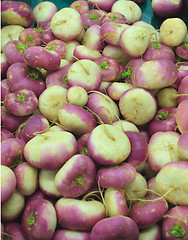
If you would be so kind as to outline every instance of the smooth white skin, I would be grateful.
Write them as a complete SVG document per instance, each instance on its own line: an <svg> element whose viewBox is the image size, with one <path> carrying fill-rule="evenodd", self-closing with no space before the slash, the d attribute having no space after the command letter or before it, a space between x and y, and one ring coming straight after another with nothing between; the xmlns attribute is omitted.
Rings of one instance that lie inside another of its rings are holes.
<svg viewBox="0 0 188 240"><path fill-rule="evenodd" d="M104 158L108 166L109 165L113 165L118 164L124 161L128 156L130 154L131 148L130 142L128 138L122 131L115 127L111 125L107 124L101 124L103 125L99 125L96 127L94 129L90 134L91 140L92 145L90 150L90 145L88 145L88 151L93 150L92 147L96 150L95 151L91 156L93 159L97 161L97 156L100 155ZM112 159L113 163L114 164L108 164L107 160Z"/></svg>
<svg viewBox="0 0 188 240"><path fill-rule="evenodd" d="M156 176L155 183L155 190L161 195L162 195L166 194L165 199L169 202L174 205L188 205L188 189L187 191L188 184L187 186L188 178L188 169L180 165L185 161L179 161L181 162L176 162L168 164L166 164ZM169 192L168 193L168 194L165 193Z"/></svg>
<svg viewBox="0 0 188 240"><path fill-rule="evenodd" d="M163 22L160 27L160 33L161 41L168 46L172 47L180 45L183 41L186 36L187 32L187 27L185 23L182 19L178 18L169 18L164 21Z"/></svg>
<svg viewBox="0 0 188 240"><path fill-rule="evenodd" d="M85 29L82 29L81 33L74 39L80 43L82 42L85 35Z"/></svg>
<svg viewBox="0 0 188 240"><path fill-rule="evenodd" d="M99 77L100 77L101 73L99 66L94 62L91 60L86 59L82 59L72 64L72 65L69 70L67 76L68 82L69 84L69 78L73 86L74 79L77 82L79 80L81 84L83 84L90 88L95 84ZM76 83L75 83L76 86L78 84ZM73 82L72 80L73 78Z"/></svg>
<svg viewBox="0 0 188 240"><path fill-rule="evenodd" d="M134 131L139 132L139 130L136 125L131 122L124 120L119 120L114 122L111 124L124 132L125 131Z"/></svg>
<svg viewBox="0 0 188 240"><path fill-rule="evenodd" d="M108 216L111 217L121 215L127 216L126 215L125 213L128 213L128 210L126 202L125 196L122 190L120 189L110 188L109 186L105 192L104 196L104 200L106 205L107 213L108 211ZM120 197L118 199L117 195L118 196ZM120 198L121 195L122 198Z"/></svg>
<svg viewBox="0 0 188 240"><path fill-rule="evenodd" d="M116 1L112 6L111 11L113 12L117 12L123 14L130 23L133 23L137 21L141 20L142 14L141 8L134 2L130 1Z"/></svg>
<svg viewBox="0 0 188 240"><path fill-rule="evenodd" d="M124 82L112 82L112 84L107 88L107 92L110 97L114 100L119 100L122 94L129 89L133 88L135 87L131 84Z"/></svg>
<svg viewBox="0 0 188 240"><path fill-rule="evenodd" d="M53 16L58 10L55 4L49 1L43 1L45 2L41 2L36 5L33 10L33 15L36 22L37 23L39 23L49 21L51 20Z"/></svg>
<svg viewBox="0 0 188 240"><path fill-rule="evenodd" d="M124 93L122 95L119 102L119 105L121 113L125 118L127 120L135 124L136 125L142 125L149 122L151 120L152 120L157 110L157 106L155 98L146 90L141 88L135 88L128 90Z"/></svg>
<svg viewBox="0 0 188 240"><path fill-rule="evenodd" d="M137 172L135 180L127 186L123 188L123 190L125 193L125 194L127 201L129 201L134 202L138 200L136 199L141 199L145 197L147 192L147 183L145 179L141 174Z"/></svg>
<svg viewBox="0 0 188 240"><path fill-rule="evenodd" d="M102 56L100 52L96 50L90 49L90 48L83 45L80 45L76 47L74 51L74 55L76 59L88 59L93 60L98 58Z"/></svg>
<svg viewBox="0 0 188 240"><path fill-rule="evenodd" d="M53 15L50 25L51 29L53 33L57 38L62 40L64 41L68 41L72 40L78 36L82 31L83 27L83 23L80 15L77 10L76 10L72 8L63 8Z"/></svg>
<svg viewBox="0 0 188 240"><path fill-rule="evenodd" d="M64 67L65 66L69 64L68 60L64 59L61 59L61 60L60 64L59 69Z"/></svg>
<svg viewBox="0 0 188 240"><path fill-rule="evenodd" d="M17 25L7 25L9 26L4 26L1 30L1 52L3 52L4 48L5 44L12 40L19 40L19 36L20 34L25 28L21 26Z"/></svg>
<svg viewBox="0 0 188 240"><path fill-rule="evenodd" d="M178 99L177 94L178 96L178 91L176 89L169 87L168 88L164 88L159 91L156 96L158 105L160 108L173 107L177 107L178 103Z"/></svg>
<svg viewBox="0 0 188 240"><path fill-rule="evenodd" d="M66 104L67 104L66 96L67 92L67 89L57 85L54 85L54 86L47 88L43 91L39 98L39 104L38 106L39 110L43 116L44 116L50 121L54 121L58 119L58 112L61 107Z"/></svg>
<svg viewBox="0 0 188 240"><path fill-rule="evenodd" d="M128 63L131 59L131 57L123 51L121 47L111 45L107 45L103 50L102 54L103 56L107 56L113 58L115 58L118 62L118 63L123 65L127 65Z"/></svg>
<svg viewBox="0 0 188 240"><path fill-rule="evenodd" d="M67 92L67 95L66 95L68 103L74 104L81 107L82 106L86 105L86 104L88 100L88 95L85 89L79 86L73 86L69 88Z"/></svg>
<svg viewBox="0 0 188 240"><path fill-rule="evenodd" d="M82 45L83 45L89 48L96 50L102 50L102 45L103 47L102 40L100 34L100 30L101 26L97 25L93 25L89 27L86 31L82 41Z"/></svg>
<svg viewBox="0 0 188 240"><path fill-rule="evenodd" d="M9 221L12 221L16 219L21 213L24 208L25 204L25 199L23 194L22 194L16 189L14 193L10 199L2 206L1 213L2 219Z"/></svg>
<svg viewBox="0 0 188 240"><path fill-rule="evenodd" d="M140 231L139 238L139 240L149 240L162 239L158 237L162 237L161 234L160 226L156 223L157 224L154 224L150 227L144 229Z"/></svg>
<svg viewBox="0 0 188 240"><path fill-rule="evenodd" d="M140 57L146 50L151 40L151 36L149 31L145 28L144 28L140 26L134 25L127 28L122 32L120 40L120 45L123 50L129 55L132 57Z"/></svg>
<svg viewBox="0 0 188 240"><path fill-rule="evenodd" d="M147 162L150 168L154 171L158 172L161 168L163 166L167 163L170 162L174 162L181 161L183 160L177 151L177 145L180 135L180 134L175 132L169 131L165 132L157 132L151 136L151 137L148 144L148 158Z"/></svg>
<svg viewBox="0 0 188 240"><path fill-rule="evenodd" d="M24 166L20 164L21 165L18 165L16 173L17 181L17 188L19 192L25 196L29 196L33 193L34 193L37 188L37 187L38 169L28 164L24 164Z"/></svg>
<svg viewBox="0 0 188 240"><path fill-rule="evenodd" d="M66 131L63 127L56 125L53 126L48 129L49 133L50 132L62 131Z"/></svg>
<svg viewBox="0 0 188 240"><path fill-rule="evenodd" d="M47 195L52 196L53 194L53 196L58 198L62 196L58 190L57 189L55 183L55 177L57 173L57 171L50 171L41 169L39 173L39 186L42 192L43 192Z"/></svg>
<svg viewBox="0 0 188 240"><path fill-rule="evenodd" d="M65 42L66 48L66 53L64 59L68 61L70 63L75 62L76 60L76 59L73 54L75 48L79 45L81 44L77 41L73 40Z"/></svg>
<svg viewBox="0 0 188 240"><path fill-rule="evenodd" d="M187 33L184 39L183 38L183 43L188 43L188 31Z"/></svg>

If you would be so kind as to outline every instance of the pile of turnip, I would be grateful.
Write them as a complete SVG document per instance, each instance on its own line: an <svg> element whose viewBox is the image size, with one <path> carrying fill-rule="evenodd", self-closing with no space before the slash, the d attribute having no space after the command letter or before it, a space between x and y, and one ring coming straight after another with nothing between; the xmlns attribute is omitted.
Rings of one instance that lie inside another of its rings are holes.
<svg viewBox="0 0 188 240"><path fill-rule="evenodd" d="M182 0L170 7L168 1L164 2L163 12L158 0L151 1L154 12L166 17L158 30L150 24L142 21L141 1L109 0L79 0L59 10L54 3L47 1L38 3L34 9L24 2L8 1L1 1L1 18L2 22L1 37L1 208L1 239L21 240L161 240L188 240L188 234L188 30L184 21L176 15L182 5Z"/></svg>

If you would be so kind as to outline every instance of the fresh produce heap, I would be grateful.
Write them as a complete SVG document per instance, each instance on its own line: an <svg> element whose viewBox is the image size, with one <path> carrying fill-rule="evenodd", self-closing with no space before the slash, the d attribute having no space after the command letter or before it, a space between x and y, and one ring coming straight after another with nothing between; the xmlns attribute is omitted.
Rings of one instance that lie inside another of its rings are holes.
<svg viewBox="0 0 188 240"><path fill-rule="evenodd" d="M23 2L1 1L1 17L3 26L1 30L1 142L1 229L2 239L33 240L115 240L120 239L133 240L188 239L188 60L188 31L185 22L176 15L182 7L182 1L171 4L167 0L162 7L159 0L152 0L153 11L163 17L167 16L158 29L141 20L142 12L139 5L144 1L87 0L73 2L70 6L59 9L51 2L39 2L32 11L30 6Z"/></svg>

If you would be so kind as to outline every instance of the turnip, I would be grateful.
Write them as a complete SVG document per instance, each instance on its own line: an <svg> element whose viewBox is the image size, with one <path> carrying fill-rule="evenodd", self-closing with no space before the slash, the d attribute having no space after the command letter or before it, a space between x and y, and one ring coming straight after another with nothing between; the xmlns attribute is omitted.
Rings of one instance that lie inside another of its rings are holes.
<svg viewBox="0 0 188 240"><path fill-rule="evenodd" d="M142 14L141 8L134 2L132 1L116 1L112 6L111 11L113 12L117 12L123 14L127 20L129 24L133 24L135 22L141 20Z"/></svg>
<svg viewBox="0 0 188 240"><path fill-rule="evenodd" d="M96 169L95 165L93 161L90 157L80 154L76 154L67 161L58 171L55 177L55 185L58 190L62 195L62 196L72 198L76 198L84 194L90 189L94 182L96 174Z"/></svg>
<svg viewBox="0 0 188 240"><path fill-rule="evenodd" d="M156 223L149 227L141 230L139 234L139 240L161 240L162 238L162 232L161 227L159 223Z"/></svg>
<svg viewBox="0 0 188 240"><path fill-rule="evenodd" d="M70 133L65 131L48 131L50 132L43 133L36 136L26 143L24 150L24 155L28 163L35 167L42 169L49 170L57 170L71 157L77 152L77 142L73 134Z"/></svg>
<svg viewBox="0 0 188 240"><path fill-rule="evenodd" d="M38 100L35 94L35 93L30 90L24 89L11 93L9 93L6 98L5 103L4 103L6 108L9 112L10 113L17 116L26 116L31 114L37 109L38 105Z"/></svg>
<svg viewBox="0 0 188 240"><path fill-rule="evenodd" d="M83 135L79 138L78 139L77 141L78 145L78 152L79 154L88 155L87 143L89 135L91 134L89 133L87 133Z"/></svg>
<svg viewBox="0 0 188 240"><path fill-rule="evenodd" d="M23 233L21 226L21 224L16 222L8 222L4 224L4 237L9 239L16 240L23 240L25 239Z"/></svg>
<svg viewBox="0 0 188 240"><path fill-rule="evenodd" d="M92 60L93 61L98 58L101 57L101 53L99 51L91 49L83 45L78 45L80 46L77 46L74 50L73 54L75 58L79 60L84 59Z"/></svg>
<svg viewBox="0 0 188 240"><path fill-rule="evenodd" d="M178 238L182 239L186 239L187 237L188 225L187 227L188 213L188 207L186 206L174 206L176 207L172 207L166 214L162 222L162 229L163 239L165 240L174 239L178 239Z"/></svg>
<svg viewBox="0 0 188 240"><path fill-rule="evenodd" d="M120 39L120 46L126 54L127 54L132 57L140 57L146 50L150 42L151 37L149 31L145 28L138 26L134 25L132 26L131 26L122 31ZM128 1L122 1L125 2L130 2Z"/></svg>
<svg viewBox="0 0 188 240"><path fill-rule="evenodd" d="M188 204L188 200L187 185L185 185L185 182L187 182L187 176L188 178L187 170L188 162L186 161L179 161L177 162L170 162L164 165L156 176L155 183L155 190L161 195L170 203L174 205L178 204L179 205L186 205Z"/></svg>
<svg viewBox="0 0 188 240"><path fill-rule="evenodd" d="M16 185L16 178L14 173L9 167L2 165L1 166L1 204L4 204L11 198L15 191Z"/></svg>
<svg viewBox="0 0 188 240"><path fill-rule="evenodd" d="M100 56L102 57L96 59L95 61L94 59L95 63L97 63L101 70L102 77L102 81L106 81L106 82L115 80L117 77L119 73L119 64L117 60L113 58L104 56Z"/></svg>
<svg viewBox="0 0 188 240"><path fill-rule="evenodd" d="M5 53L1 53L1 78L4 79L6 78L7 69L9 68L10 64L9 64L7 59L5 55Z"/></svg>
<svg viewBox="0 0 188 240"><path fill-rule="evenodd" d="M19 126L23 121L27 119L27 116L16 116L12 114L10 114L7 110L4 105L1 108L1 122L2 126L6 128L8 130L12 132L16 131Z"/></svg>
<svg viewBox="0 0 188 240"><path fill-rule="evenodd" d="M26 162L22 162L24 163L20 163L14 170L15 175L16 179L16 185L19 192L25 196L28 196L34 193L37 188L37 184L38 172L37 168L33 167Z"/></svg>
<svg viewBox="0 0 188 240"><path fill-rule="evenodd" d="M148 131L150 135L150 136L159 131L163 132L168 131L175 131L177 126L176 119L176 115L175 117L176 112L176 108L172 107L170 108L162 108L157 111L155 116L150 122L148 126Z"/></svg>
<svg viewBox="0 0 188 240"><path fill-rule="evenodd" d="M140 230L141 229L149 227L158 222L162 219L163 215L168 211L168 205L167 201L163 198L158 197L160 196L155 195L151 195L135 202L132 206L129 214L130 218L136 222L136 223Z"/></svg>
<svg viewBox="0 0 188 240"><path fill-rule="evenodd" d="M147 61L141 64L133 70L132 84L137 87L142 87L148 89L159 89L170 86L173 82L174 83L178 75L178 70L176 65L172 61L165 59L156 59L158 60L153 60Z"/></svg>
<svg viewBox="0 0 188 240"><path fill-rule="evenodd" d="M181 59L188 60L188 44L187 43L183 43L179 45L178 45L175 50L175 51L178 57L179 56Z"/></svg>
<svg viewBox="0 0 188 240"><path fill-rule="evenodd" d="M14 63L16 64L12 64L8 69L7 74L7 80L9 85L12 92L15 92L23 89L27 89L32 91L36 94L37 98L45 89L45 83L44 78L40 71L36 69L31 68L24 63Z"/></svg>
<svg viewBox="0 0 188 240"><path fill-rule="evenodd" d="M44 68L45 70L52 71L57 70L60 64L60 55L54 51L51 51L43 47L39 46L32 46L34 47L29 47L24 53L24 57L26 64L32 67Z"/></svg>
<svg viewBox="0 0 188 240"><path fill-rule="evenodd" d="M1 51L5 50L4 49L4 46L10 41L15 40L19 40L19 36L20 34L24 29L25 28L19 25L9 25L7 26L2 27L1 32Z"/></svg>
<svg viewBox="0 0 188 240"><path fill-rule="evenodd" d="M101 26L100 31L101 36L102 40L109 44L116 46L119 46L120 42L121 34L123 30L128 28L129 26L128 24L116 23L109 21L111 22L106 22Z"/></svg>
<svg viewBox="0 0 188 240"><path fill-rule="evenodd" d="M62 229L58 229L60 230L56 230L55 232L52 240L62 240L60 239L69 240L90 240L90 234L89 232L77 231ZM82 2L84 2L83 0Z"/></svg>
<svg viewBox="0 0 188 240"><path fill-rule="evenodd" d="M52 20L51 18L50 26L53 33L56 37L57 38L64 41L68 41L72 40L78 36L81 32L83 28L83 22L81 17L77 10L76 10L72 8L65 8L67 7L63 8L53 15Z"/></svg>
<svg viewBox="0 0 188 240"><path fill-rule="evenodd" d="M14 138L13 132L12 134L10 131L3 127L1 127L1 142L7 139Z"/></svg>
<svg viewBox="0 0 188 240"><path fill-rule="evenodd" d="M164 20L161 25L160 28L160 33L161 41L168 46L173 47L180 45L183 41L187 33L187 27L185 23L182 19L178 18L169 18L165 20Z"/></svg>
<svg viewBox="0 0 188 240"><path fill-rule="evenodd" d="M88 99L87 106L92 112L96 114L97 117L99 117L99 121L101 122L110 124L115 121L119 119L119 115L120 115L118 107L116 103L107 95L97 91L89 94Z"/></svg>
<svg viewBox="0 0 188 240"><path fill-rule="evenodd" d="M81 107L85 105L86 105L86 104L88 100L88 95L85 89L79 86L73 86L69 88L67 92L66 96L68 103L76 105Z"/></svg>
<svg viewBox="0 0 188 240"><path fill-rule="evenodd" d="M46 80L46 86L47 88L52 86L57 85L67 89L69 88L67 81L67 75L70 68L72 64L67 64L67 65L53 72L51 72L47 75Z"/></svg>
<svg viewBox="0 0 188 240"><path fill-rule="evenodd" d="M68 72L67 79L69 86L75 86L75 85L83 87L86 91L98 90L99 87L101 83L102 78L100 69L96 63L90 60L86 59L83 59L73 63Z"/></svg>
<svg viewBox="0 0 188 240"><path fill-rule="evenodd" d="M187 146L188 138L188 131L185 131L185 132L181 134L177 143L177 150L179 154L184 160L188 160L188 144Z"/></svg>
<svg viewBox="0 0 188 240"><path fill-rule="evenodd" d="M40 2L34 7L33 12L34 19L36 23L39 23L49 21L51 20L53 16L58 10L58 9L54 3L49 1L43 1L45 2Z"/></svg>
<svg viewBox="0 0 188 240"><path fill-rule="evenodd" d="M127 158L130 153L131 149L130 142L127 136L120 130L114 126L113 126L109 124L103 124L98 126L93 129L89 136L87 145L89 154L91 157L93 159L98 163L105 165L114 165L118 164L122 162Z"/></svg>
<svg viewBox="0 0 188 240"><path fill-rule="evenodd" d="M76 136L80 136L84 134L92 131L97 125L95 117L91 112L89 112L85 109L80 107L73 104L68 103L61 107L58 112L58 119L62 126L66 129L71 132Z"/></svg>
<svg viewBox="0 0 188 240"><path fill-rule="evenodd" d="M178 91L172 87L168 87L164 88L160 90L157 93L156 97L158 105L161 108L173 108L177 107L178 103Z"/></svg>
<svg viewBox="0 0 188 240"><path fill-rule="evenodd" d="M41 43L41 38L40 33L35 29L31 28L27 28L21 32L19 36L19 41L24 42L22 43L27 44L27 47L35 46L39 46Z"/></svg>
<svg viewBox="0 0 188 240"><path fill-rule="evenodd" d="M105 46L105 48L103 50L102 55L105 56L111 57L116 59L119 63L119 64L128 65L126 64L130 61L131 57L123 51L121 47L117 46L115 46L108 44L110 45Z"/></svg>
<svg viewBox="0 0 188 240"><path fill-rule="evenodd" d="M130 131L124 131L124 132L129 139L129 140L131 144L131 151L128 157L127 156L126 162L127 162L136 168L137 168L140 166L144 163L145 163L148 157L148 146L147 142L145 138L140 132L132 131L128 130Z"/></svg>
<svg viewBox="0 0 188 240"><path fill-rule="evenodd" d="M57 173L57 171L54 171L41 169L39 173L39 187L43 193L47 196L55 198L59 198L63 195L57 190L55 183L55 177Z"/></svg>
<svg viewBox="0 0 188 240"><path fill-rule="evenodd" d="M69 61L69 63L74 63L76 60L73 54L75 48L79 45L81 44L79 42L75 40L72 40L70 41L65 42L66 48L66 52L65 59Z"/></svg>
<svg viewBox="0 0 188 240"><path fill-rule="evenodd" d="M39 134L43 133L47 131L49 127L49 123L47 119L44 116L36 114L31 116L28 119L22 123L17 130L15 136L20 139L26 142L27 142L38 134Z"/></svg>
<svg viewBox="0 0 188 240"><path fill-rule="evenodd" d="M91 26L87 29L85 33L82 41L82 45L83 45L94 50L102 51L102 50L104 47L104 42L102 40L100 33L100 28L102 28L98 25L93 25Z"/></svg>
<svg viewBox="0 0 188 240"><path fill-rule="evenodd" d="M89 6L88 2L80 0L79 0L72 2L70 6L70 8L74 8L75 9L81 14L85 12L89 11Z"/></svg>
<svg viewBox="0 0 188 240"><path fill-rule="evenodd" d="M57 85L55 85L45 89L42 93L39 98L39 106L38 104L39 110L43 116L47 118L50 121L54 121L58 120L58 112L61 107L67 103L66 97L67 89Z"/></svg>
<svg viewBox="0 0 188 240"><path fill-rule="evenodd" d="M122 239L133 240L137 240L139 236L139 230L137 225L135 222L135 221L128 217L124 216L115 216L109 218L103 219L97 222L92 229L91 234L91 240L109 240Z"/></svg>
<svg viewBox="0 0 188 240"><path fill-rule="evenodd" d="M136 172L136 176L133 182L126 186L122 189L125 194L126 198L127 201L131 203L137 201L137 199L141 199L145 197L147 192L147 183L145 179L140 173Z"/></svg>
<svg viewBox="0 0 188 240"><path fill-rule="evenodd" d="M134 86L131 84L124 82L112 82L110 86L107 88L107 92L110 97L114 100L119 100L122 94L129 89L133 88Z"/></svg>
<svg viewBox="0 0 188 240"><path fill-rule="evenodd" d="M123 93L121 97L120 96L119 106L121 113L125 118L126 120L131 122L137 125L142 125L147 123L151 120L152 120L157 110L157 103L153 95L148 91L142 88L132 88Z"/></svg>
<svg viewBox="0 0 188 240"><path fill-rule="evenodd" d="M98 90L100 93L106 94L107 93L107 89L110 85L112 83L108 82L101 82L101 84Z"/></svg>
<svg viewBox="0 0 188 240"><path fill-rule="evenodd" d="M122 188L125 187L134 181L136 176L136 171L134 167L130 164L126 162L118 165L118 164L113 166L101 168L98 170L96 178L99 185L102 187Z"/></svg>
<svg viewBox="0 0 188 240"><path fill-rule="evenodd" d="M89 201L70 198L67 198L63 197L65 198L61 198L56 202L55 206L58 222L61 228L68 229L68 230L85 231L90 231L95 224L99 221L105 218L106 214L104 205L100 202L96 200Z"/></svg>
<svg viewBox="0 0 188 240"><path fill-rule="evenodd" d="M50 240L52 237L55 231L57 223L56 212L54 207L51 202L43 199L37 199L28 203L25 208L22 217L22 223L21 223L24 235L29 240L38 240L36 239L45 240Z"/></svg>
<svg viewBox="0 0 188 240"><path fill-rule="evenodd" d="M177 143L179 139L180 135L181 134L172 131L160 132L158 131L151 136L148 146L148 158L147 162L152 170L159 172L162 167L167 163L172 162L176 162L181 161L183 160L177 151Z"/></svg>
<svg viewBox="0 0 188 240"><path fill-rule="evenodd" d="M13 194L6 203L3 204L1 210L1 216L3 221L13 221L17 219L21 214L25 206L25 199L24 195L20 193L16 188Z"/></svg>
<svg viewBox="0 0 188 240"><path fill-rule="evenodd" d="M180 62L176 63L178 70L178 76L176 80L172 85L172 88L173 86L176 90L178 88L180 84L184 77L186 77L188 74L188 64L184 61L185 62Z"/></svg>
<svg viewBox="0 0 188 240"><path fill-rule="evenodd" d="M167 59L172 61L173 63L175 60L175 54L173 50L169 47L164 44L160 43L156 40L151 42L143 55L143 59L146 61L157 59Z"/></svg>
<svg viewBox="0 0 188 240"><path fill-rule="evenodd" d="M187 122L188 116L188 99L183 100L177 107L176 118L178 128L181 133L184 133L187 129L188 131L188 120Z"/></svg>
<svg viewBox="0 0 188 240"><path fill-rule="evenodd" d="M119 121L115 121L111 124L114 126L118 128L124 132L127 131L134 131L139 132L139 130L136 125L128 121L124 120L117 120Z"/></svg>
<svg viewBox="0 0 188 240"><path fill-rule="evenodd" d="M47 49L50 50L54 51L58 53L60 55L61 59L64 58L64 57L66 53L66 46L64 42L60 40L56 39L57 40L53 40L49 42L46 46Z"/></svg>
<svg viewBox="0 0 188 240"><path fill-rule="evenodd" d="M12 24L16 24L24 27L28 27L32 25L34 21L34 19L33 12L31 8L27 3L19 1L3 1L1 4L1 18L2 24L7 25Z"/></svg>
<svg viewBox="0 0 188 240"><path fill-rule="evenodd" d="M14 138L10 138L1 142L1 164L9 167L13 167L11 166L15 164L13 162L19 159L22 160L23 160L23 150L25 146L25 142L19 139Z"/></svg>

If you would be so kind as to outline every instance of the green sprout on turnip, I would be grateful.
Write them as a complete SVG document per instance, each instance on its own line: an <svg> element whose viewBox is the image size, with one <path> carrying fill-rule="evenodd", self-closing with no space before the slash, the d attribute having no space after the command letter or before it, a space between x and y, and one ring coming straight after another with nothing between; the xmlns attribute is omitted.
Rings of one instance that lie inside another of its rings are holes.
<svg viewBox="0 0 188 240"><path fill-rule="evenodd" d="M185 236L186 235L186 231L185 230L182 226L178 224L178 225L175 226L171 228L171 234L176 238L181 238Z"/></svg>
<svg viewBox="0 0 188 240"><path fill-rule="evenodd" d="M43 31L42 27L40 28L34 28L35 30L41 34L43 33Z"/></svg>
<svg viewBox="0 0 188 240"><path fill-rule="evenodd" d="M131 75L132 75L132 71L130 66L129 66L127 71L123 70L125 71L123 72L121 77L122 79L126 78L130 79Z"/></svg>
<svg viewBox="0 0 188 240"><path fill-rule="evenodd" d="M23 45L22 44L18 42L18 44L17 45L20 52L24 53L26 48L28 44L29 43L27 43Z"/></svg>
<svg viewBox="0 0 188 240"><path fill-rule="evenodd" d="M29 74L28 72L28 76L34 79L39 79L39 75L38 74L34 72L30 72Z"/></svg>
<svg viewBox="0 0 188 240"><path fill-rule="evenodd" d="M84 30L87 30L87 27L85 25L83 26Z"/></svg>
<svg viewBox="0 0 188 240"><path fill-rule="evenodd" d="M26 99L23 93L23 92L19 95L17 95L17 101L19 102L23 102L24 103Z"/></svg>
<svg viewBox="0 0 188 240"><path fill-rule="evenodd" d="M31 42L35 41L34 40L34 36L33 35L29 35L28 37L28 41Z"/></svg>
<svg viewBox="0 0 188 240"><path fill-rule="evenodd" d="M57 45L53 44L49 46L48 49L48 50L52 51L55 50L56 46Z"/></svg>
<svg viewBox="0 0 188 240"><path fill-rule="evenodd" d="M115 15L114 16L113 14L112 19L117 19L119 17Z"/></svg>
<svg viewBox="0 0 188 240"><path fill-rule="evenodd" d="M30 228L32 228L35 222L35 218L33 212L30 217L26 220Z"/></svg>
<svg viewBox="0 0 188 240"><path fill-rule="evenodd" d="M74 179L72 182L78 185L83 186L83 182L85 174L82 175Z"/></svg>
<svg viewBox="0 0 188 240"><path fill-rule="evenodd" d="M167 119L169 115L168 110L165 114L165 112L159 112L161 113L157 115L157 118L160 120L166 120Z"/></svg>
<svg viewBox="0 0 188 240"><path fill-rule="evenodd" d="M183 46L184 49L188 50L188 43L184 43Z"/></svg>
<svg viewBox="0 0 188 240"><path fill-rule="evenodd" d="M99 65L101 66L98 66L102 69L109 69L109 63L108 65L109 61L108 61L106 62L105 62Z"/></svg>
<svg viewBox="0 0 188 240"><path fill-rule="evenodd" d="M156 39L155 44L152 45L152 48L156 49L160 49L160 46L158 40L157 41Z"/></svg>
<svg viewBox="0 0 188 240"><path fill-rule="evenodd" d="M99 18L99 16L93 13L88 17L92 20L98 20Z"/></svg>

